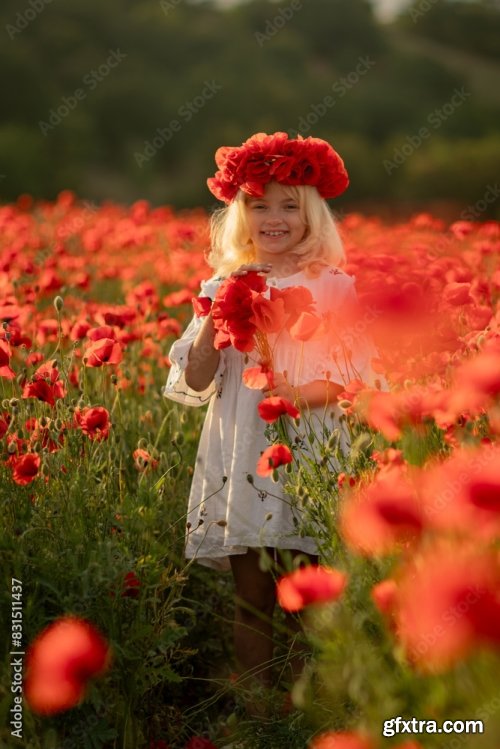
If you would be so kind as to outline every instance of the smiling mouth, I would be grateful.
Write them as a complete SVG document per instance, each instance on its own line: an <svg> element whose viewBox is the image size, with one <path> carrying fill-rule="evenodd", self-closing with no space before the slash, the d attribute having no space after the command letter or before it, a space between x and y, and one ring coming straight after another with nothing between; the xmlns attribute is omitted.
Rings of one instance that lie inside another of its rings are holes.
<svg viewBox="0 0 500 749"><path fill-rule="evenodd" d="M282 231L265 231L261 232L264 236L271 237L279 237L284 236L288 234L288 231L280 230Z"/></svg>

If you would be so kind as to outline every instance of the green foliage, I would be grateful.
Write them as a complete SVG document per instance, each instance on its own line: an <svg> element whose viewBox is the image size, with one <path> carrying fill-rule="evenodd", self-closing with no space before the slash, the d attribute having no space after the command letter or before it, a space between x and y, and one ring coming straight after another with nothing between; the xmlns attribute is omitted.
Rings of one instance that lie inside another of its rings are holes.
<svg viewBox="0 0 500 749"><path fill-rule="evenodd" d="M496 60L500 60L500 16L497 3L493 0L436 0L425 4L420 0L414 0L398 21L401 26L410 29L417 34L474 54Z"/></svg>

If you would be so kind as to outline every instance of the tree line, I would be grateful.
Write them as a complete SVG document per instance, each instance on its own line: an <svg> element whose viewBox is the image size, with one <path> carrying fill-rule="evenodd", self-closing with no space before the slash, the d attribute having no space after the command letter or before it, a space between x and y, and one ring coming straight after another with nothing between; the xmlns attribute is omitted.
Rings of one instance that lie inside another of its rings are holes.
<svg viewBox="0 0 500 749"><path fill-rule="evenodd" d="M3 115L0 125L0 200L12 200L25 191L48 200L67 187L88 200L112 199L127 202L142 198L179 207L214 204L205 182L215 169L213 155L219 144L239 144L254 132L279 130L327 138L344 157L352 183L338 205L347 209L370 200L414 204L431 200L451 200L470 210L493 191L494 178L500 164L499 99L477 90L469 74L471 55L499 67L497 37L500 14L492 2L459 2L455 0L417 0L391 27L377 22L369 0L250 0L230 9L221 9L213 3L182 0L72 0L68 4L47 0L3 0L0 15L3 42L0 48L0 77ZM418 45L424 39L469 54L462 70L450 67ZM481 215L496 215L495 200L490 200ZM413 42L411 49L404 46L409 34Z"/></svg>

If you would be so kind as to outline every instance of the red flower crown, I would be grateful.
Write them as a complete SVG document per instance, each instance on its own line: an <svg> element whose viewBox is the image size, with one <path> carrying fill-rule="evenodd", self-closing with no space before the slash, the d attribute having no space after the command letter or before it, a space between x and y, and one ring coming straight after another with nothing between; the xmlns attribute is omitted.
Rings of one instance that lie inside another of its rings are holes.
<svg viewBox="0 0 500 749"><path fill-rule="evenodd" d="M213 177L206 181L211 192L219 199L231 204L240 189L252 197L262 197L267 183L273 180L286 185L314 185L322 198L334 198L344 192L349 183L349 178L342 159L329 143L322 139L310 137L304 139L300 134L296 139L289 139L286 132L277 132L271 135L259 133L252 136L239 147L223 146L216 151L215 160L219 169Z"/></svg>

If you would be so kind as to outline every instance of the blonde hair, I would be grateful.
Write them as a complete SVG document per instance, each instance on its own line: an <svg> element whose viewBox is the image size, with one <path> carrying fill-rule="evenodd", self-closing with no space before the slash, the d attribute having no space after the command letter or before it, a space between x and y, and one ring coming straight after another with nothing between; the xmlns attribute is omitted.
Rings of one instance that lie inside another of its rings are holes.
<svg viewBox="0 0 500 749"><path fill-rule="evenodd" d="M315 187L304 185L293 186L283 185L287 195L298 203L301 219L307 225L303 239L295 247L292 253L297 260L295 265L309 277L317 277L325 265L339 267L345 263L345 254L343 245L334 216L325 200L321 198ZM251 263L256 261L255 249L251 240L245 210L247 195L240 190L235 199L230 205L215 210L210 219L211 249L207 256L207 263L213 268L217 275L226 276L243 264Z"/></svg>

